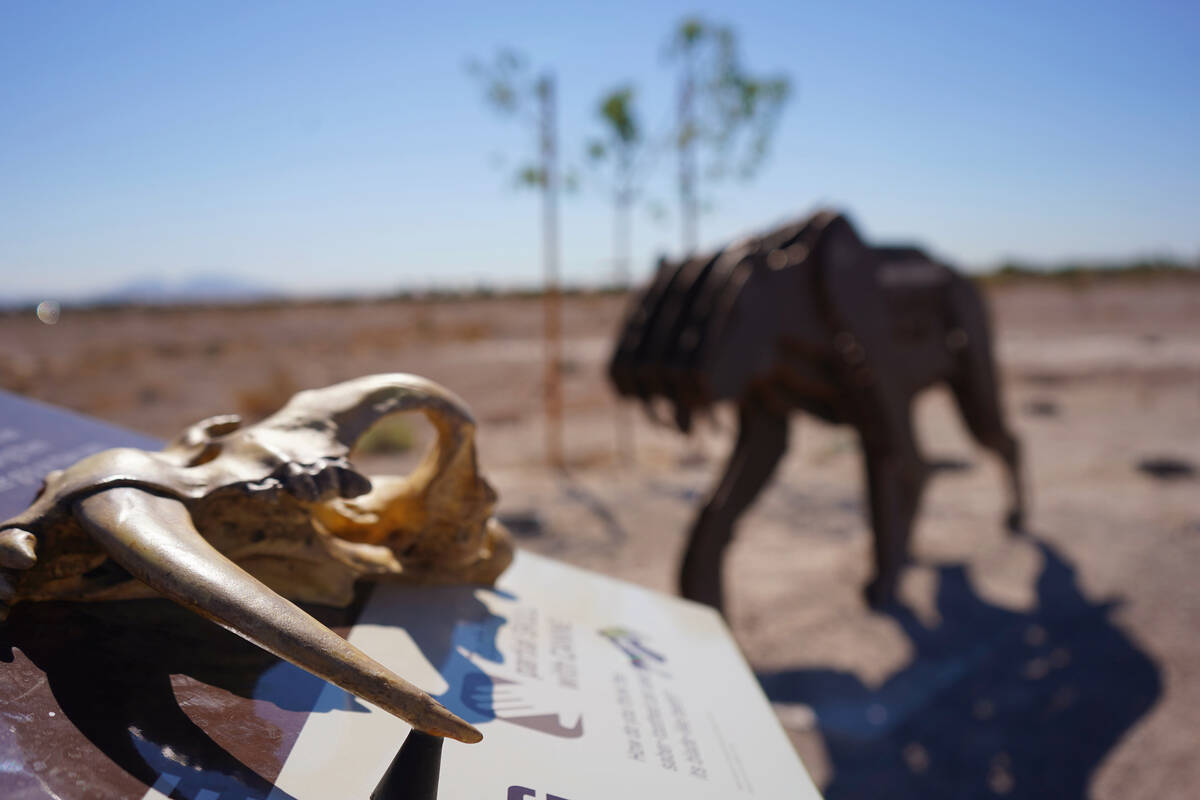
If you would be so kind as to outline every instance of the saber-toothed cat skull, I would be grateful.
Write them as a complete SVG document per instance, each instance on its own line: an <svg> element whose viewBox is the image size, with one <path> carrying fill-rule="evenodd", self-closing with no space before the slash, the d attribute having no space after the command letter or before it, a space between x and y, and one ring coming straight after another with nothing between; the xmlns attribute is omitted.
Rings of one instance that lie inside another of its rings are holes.
<svg viewBox="0 0 1200 800"><path fill-rule="evenodd" d="M380 665L284 598L344 606L352 600L354 583L361 578L427 582L492 583L512 560L511 537L491 515L497 494L477 471L473 421L463 402L442 386L409 374L370 376L295 395L278 413L245 429L235 416L214 417L189 428L159 453L124 448L104 451L47 476L42 492L26 511L0 525L0 619L16 602L44 600L108 600L163 595L238 633L266 649L404 719L420 730L473 743L481 734L416 687ZM423 411L437 432L436 442L410 476L365 478L346 459L360 437L384 416L403 411Z"/></svg>

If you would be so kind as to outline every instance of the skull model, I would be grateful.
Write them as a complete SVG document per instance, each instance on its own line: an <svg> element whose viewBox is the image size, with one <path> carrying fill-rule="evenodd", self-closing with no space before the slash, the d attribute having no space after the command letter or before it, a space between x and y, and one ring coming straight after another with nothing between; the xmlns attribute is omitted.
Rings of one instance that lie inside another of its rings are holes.
<svg viewBox="0 0 1200 800"><path fill-rule="evenodd" d="M497 495L477 471L473 420L462 401L444 388L414 375L375 375L295 395L277 414L246 428L236 416L213 417L191 427L158 452L116 448L90 456L67 469L50 473L38 498L26 511L0 525L0 620L16 602L46 600L112 600L163 595L231 629L269 651L393 713L425 732L474 743L482 734L413 685L381 666L284 598L342 606L349 604L359 578L424 582L492 583L512 560L511 536L491 515ZM437 440L410 476L365 478L346 460L357 440L382 417L402 411L423 411L437 432Z"/></svg>

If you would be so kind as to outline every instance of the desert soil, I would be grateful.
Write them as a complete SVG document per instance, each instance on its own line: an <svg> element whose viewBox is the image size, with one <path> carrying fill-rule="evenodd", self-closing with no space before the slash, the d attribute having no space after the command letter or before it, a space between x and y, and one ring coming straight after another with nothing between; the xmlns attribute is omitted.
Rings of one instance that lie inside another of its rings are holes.
<svg viewBox="0 0 1200 800"><path fill-rule="evenodd" d="M859 591L869 575L870 534L863 515L859 458L853 433L797 416L792 422L792 446L776 478L741 524L727 564L729 623L807 766L831 797L866 796L1192 798L1200 782L1200 499L1194 466L1200 459L1200 281L1162 280L1071 287L1037 282L990 290L1009 419L1024 444L1033 503L1027 536L1010 537L1001 528L1005 502L1000 466L969 440L947 394L931 389L915 407L924 450L945 465L926 495L898 608L880 614L865 608ZM203 416L234 410L254 418L273 410L294 391L374 372L408 371L442 382L464 397L478 417L480 462L501 496L499 511L524 547L662 591L671 591L686 527L721 468L733 427L727 413L689 439L648 421L638 409L617 407L603 370L625 300L612 296L577 296L566 299L566 472L546 468L541 404L541 305L538 299L353 302L258 308L66 310L57 325L43 325L30 313L0 315L0 387L164 438ZM633 457L621 458L616 448L619 426L632 426ZM1178 462L1166 477L1138 469L1148 458Z"/></svg>

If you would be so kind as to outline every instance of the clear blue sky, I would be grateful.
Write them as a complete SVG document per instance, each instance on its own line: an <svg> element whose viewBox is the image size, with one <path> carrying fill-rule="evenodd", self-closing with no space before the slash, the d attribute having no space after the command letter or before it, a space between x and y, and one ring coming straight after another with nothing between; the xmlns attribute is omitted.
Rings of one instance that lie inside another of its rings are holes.
<svg viewBox="0 0 1200 800"><path fill-rule="evenodd" d="M1197 2L796 2L724 4L657 2L560 3L70 2L0 0L0 296L73 297L148 274L232 273L297 292L385 290L405 286L535 283L540 272L537 197L513 191L496 153L513 162L532 147L528 133L489 112L463 67L466 60L511 44L557 72L562 98L563 141L568 154L581 153L600 91L625 80L639 85L651 123L670 118L672 77L662 58L663 40L682 15L693 12L737 27L748 69L789 72L797 89L774 143L771 161L754 183L720 188L700 228L710 245L827 203L850 210L869 236L915 240L967 268L988 267L1008 255L1037 261L1159 253L1195 258L1200 251L1200 8ZM568 200L563 209L564 273L570 282L595 282L609 274L611 214L605 195L593 191ZM647 275L655 253L677 247L677 217L660 227L643 216L637 220L635 274ZM654 195L672 201L672 170L662 169L652 187Z"/></svg>

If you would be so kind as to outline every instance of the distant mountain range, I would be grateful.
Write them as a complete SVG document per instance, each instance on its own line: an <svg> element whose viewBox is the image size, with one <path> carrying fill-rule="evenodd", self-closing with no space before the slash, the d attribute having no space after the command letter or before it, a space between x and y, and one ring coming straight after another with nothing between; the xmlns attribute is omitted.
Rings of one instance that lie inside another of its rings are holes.
<svg viewBox="0 0 1200 800"><path fill-rule="evenodd" d="M71 297L57 298L48 296L33 298L20 298L0 297L0 306L10 307L34 304L43 300L59 300L68 305L169 305L254 302L279 298L284 295L280 290L235 276L214 273L201 274L175 279L147 276L133 279L112 289Z"/></svg>
<svg viewBox="0 0 1200 800"><path fill-rule="evenodd" d="M281 294L279 290L234 276L218 274L200 274L176 280L166 280L155 277L147 277L136 279L96 297L93 302L108 304L126 303L149 304L173 304L219 302L245 302L262 300L277 297Z"/></svg>

